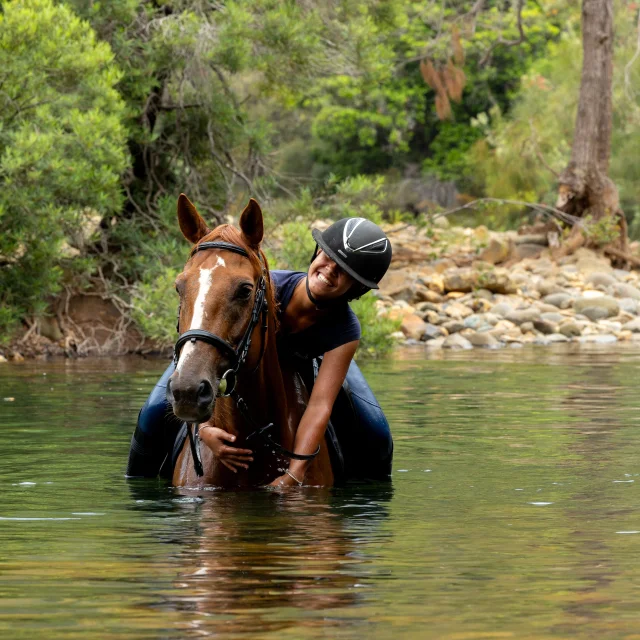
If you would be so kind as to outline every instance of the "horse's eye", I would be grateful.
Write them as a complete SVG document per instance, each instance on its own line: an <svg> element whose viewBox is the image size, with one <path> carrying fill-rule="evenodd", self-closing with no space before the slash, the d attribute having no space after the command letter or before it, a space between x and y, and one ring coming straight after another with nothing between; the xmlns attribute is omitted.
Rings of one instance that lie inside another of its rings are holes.
<svg viewBox="0 0 640 640"><path fill-rule="evenodd" d="M252 285L247 283L243 283L237 288L235 296L238 300L242 300L244 301L248 300L251 296L253 289Z"/></svg>

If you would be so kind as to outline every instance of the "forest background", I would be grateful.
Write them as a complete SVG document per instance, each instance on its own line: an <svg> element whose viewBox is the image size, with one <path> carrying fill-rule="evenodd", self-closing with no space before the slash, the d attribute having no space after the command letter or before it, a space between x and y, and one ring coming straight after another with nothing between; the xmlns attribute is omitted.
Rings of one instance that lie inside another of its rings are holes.
<svg viewBox="0 0 640 640"><path fill-rule="evenodd" d="M64 330L66 302L80 291L110 300L121 314L123 327L131 325L158 347L174 341L177 300L172 285L188 251L174 218L177 195L185 191L212 224L238 215L250 195L259 199L267 216L267 249L272 267L305 269L313 249L309 228L313 220L357 215L380 221L430 224L434 214L485 197L552 205L556 201L558 177L571 155L582 61L579 0L235 0L127 0L91 1L14 0L0 3L0 343L7 343L48 317L56 317ZM616 184L632 238L640 236L640 116L639 3L615 0L612 155L609 175ZM530 209L498 202L464 213L464 222L500 229L520 226ZM364 349L384 350L393 324L377 316L374 298L369 294L354 304L364 326Z"/></svg>

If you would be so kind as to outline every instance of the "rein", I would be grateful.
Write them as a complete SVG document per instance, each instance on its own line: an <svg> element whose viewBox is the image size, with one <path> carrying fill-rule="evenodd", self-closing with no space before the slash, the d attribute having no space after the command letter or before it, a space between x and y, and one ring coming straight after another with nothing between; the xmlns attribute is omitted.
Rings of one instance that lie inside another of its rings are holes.
<svg viewBox="0 0 640 640"><path fill-rule="evenodd" d="M253 371L257 370L265 352L268 323L268 305L266 295L267 282L266 269L263 262L263 272L259 279L250 320L241 340L235 348L226 340L217 335L202 329L188 330L179 335L174 347L174 361L177 366L182 348L188 342L194 343L199 340L218 348L230 357L232 366L223 375L220 381L217 396L222 397L231 397L243 417L255 430L247 437L247 441L256 434L283 455L296 460L311 460L319 453L320 447L312 454L297 454L283 447L272 439L266 432L274 426L272 422L263 427L258 426L251 416L247 403L235 390L239 370L244 365L251 346L253 332L262 318L262 332L260 353L257 364ZM195 424L194 432L192 432L191 425L187 422L187 429L195 472L201 478L204 474L199 448L199 424ZM248 252L241 246L221 241L210 241L197 244L192 251L190 257L199 251L208 249L227 250L249 258ZM180 307L178 313L178 333L179 331Z"/></svg>

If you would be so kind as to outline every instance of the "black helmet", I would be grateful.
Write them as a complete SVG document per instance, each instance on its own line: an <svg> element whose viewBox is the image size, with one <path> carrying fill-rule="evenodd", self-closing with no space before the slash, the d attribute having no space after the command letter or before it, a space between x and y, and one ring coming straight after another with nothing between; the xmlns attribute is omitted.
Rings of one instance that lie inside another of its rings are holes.
<svg viewBox="0 0 640 640"><path fill-rule="evenodd" d="M372 289L378 289L378 283L386 272L391 261L392 253L391 243L380 227L374 223L364 218L344 218L331 225L323 233L316 229L312 229L312 235L318 246L348 274L365 287Z"/></svg>

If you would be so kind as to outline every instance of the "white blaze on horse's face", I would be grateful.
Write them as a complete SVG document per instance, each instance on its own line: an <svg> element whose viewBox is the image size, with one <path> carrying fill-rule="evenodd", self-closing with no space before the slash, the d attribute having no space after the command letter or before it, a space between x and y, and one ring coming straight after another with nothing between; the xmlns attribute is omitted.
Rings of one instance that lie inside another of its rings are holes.
<svg viewBox="0 0 640 640"><path fill-rule="evenodd" d="M188 330L199 329L203 329L202 324L206 315L205 311L208 293L209 293L213 279L213 272L219 267L226 267L225 260L218 255L216 263L213 267L208 269L200 268L198 294L194 306L191 324ZM189 358L193 351L194 347L193 343L187 342L182 349L176 369L179 372Z"/></svg>

